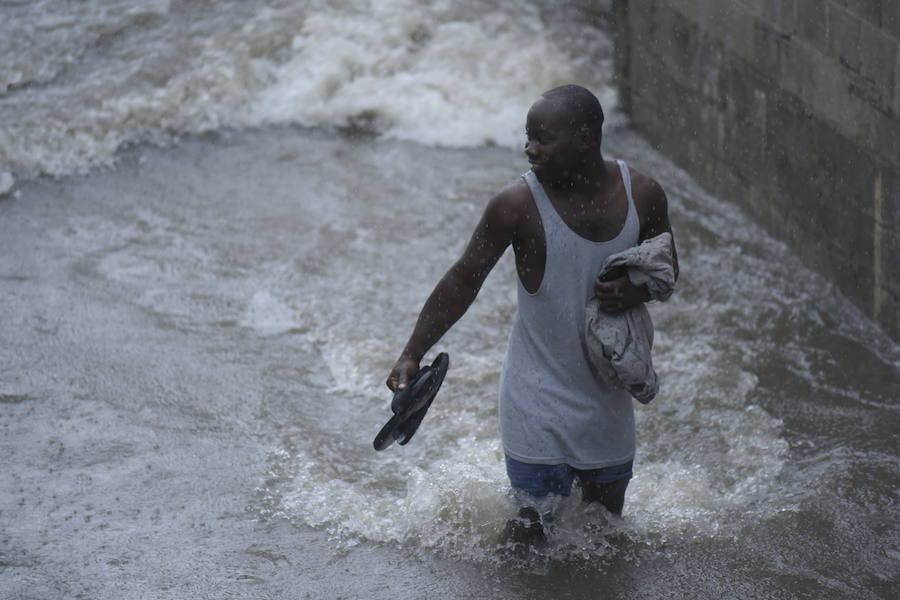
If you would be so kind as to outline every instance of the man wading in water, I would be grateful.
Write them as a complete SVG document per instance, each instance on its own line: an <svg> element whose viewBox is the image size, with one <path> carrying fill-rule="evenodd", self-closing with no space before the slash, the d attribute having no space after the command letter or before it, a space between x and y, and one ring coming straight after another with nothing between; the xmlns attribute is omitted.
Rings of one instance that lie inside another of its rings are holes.
<svg viewBox="0 0 900 600"><path fill-rule="evenodd" d="M553 498L569 495L575 478L579 480L584 502L600 502L610 513L621 514L635 454L633 402L629 392L609 386L590 367L584 347L585 305L595 292L604 312L620 312L650 300L646 286L635 287L625 275L610 281L598 281L597 274L605 258L670 230L665 193L653 179L631 170L622 162L604 161L600 148L603 111L596 97L584 87L569 85L547 91L533 104L527 115L525 152L532 170L491 198L463 254L439 282L424 305L410 339L386 382L391 391L403 389L418 371L422 357L470 307L486 277L508 246L513 245L518 279L518 305L501 378L500 425L508 475L521 508L519 518L508 522L505 535L514 541L529 543L544 540L543 519L549 516Z"/></svg>

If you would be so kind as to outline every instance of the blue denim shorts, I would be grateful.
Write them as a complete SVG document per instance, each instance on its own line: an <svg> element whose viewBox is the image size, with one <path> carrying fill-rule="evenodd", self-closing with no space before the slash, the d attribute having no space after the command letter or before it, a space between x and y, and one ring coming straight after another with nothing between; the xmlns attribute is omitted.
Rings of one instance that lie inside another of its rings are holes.
<svg viewBox="0 0 900 600"><path fill-rule="evenodd" d="M608 483L631 478L633 474L633 460L623 464L603 468L583 470L574 468L566 464L551 465L529 464L521 462L506 456L506 463L507 473L513 488L517 491L522 491L536 498L542 498L550 494L569 497L575 477L582 481L597 483Z"/></svg>

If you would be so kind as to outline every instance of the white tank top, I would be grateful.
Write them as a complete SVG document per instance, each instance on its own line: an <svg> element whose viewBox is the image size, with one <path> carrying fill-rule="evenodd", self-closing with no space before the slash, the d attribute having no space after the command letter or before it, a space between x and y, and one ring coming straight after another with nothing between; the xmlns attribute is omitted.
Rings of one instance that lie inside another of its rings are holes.
<svg viewBox="0 0 900 600"><path fill-rule="evenodd" d="M630 176L626 163L618 161L627 196L628 210L623 228L615 238L604 242L594 242L580 236L569 228L556 211L534 173L530 171L524 175L541 218L546 244L545 268L540 286L534 294L529 293L518 279L518 310L514 319L501 377L499 410L502 442L507 455L521 462L535 464L567 464L578 469L593 469L620 464L633 459L635 450L633 401L627 392L608 385L596 375L586 354L584 307L594 292L594 282L606 257L638 244L639 221L632 197Z"/></svg>

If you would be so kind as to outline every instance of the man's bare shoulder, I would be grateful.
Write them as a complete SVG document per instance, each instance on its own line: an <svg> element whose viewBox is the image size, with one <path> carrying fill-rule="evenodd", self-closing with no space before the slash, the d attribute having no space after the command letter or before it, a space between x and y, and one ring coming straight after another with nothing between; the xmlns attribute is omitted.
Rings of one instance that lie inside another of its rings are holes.
<svg viewBox="0 0 900 600"><path fill-rule="evenodd" d="M668 216L668 200L662 187L654 178L632 169L631 173L633 197L640 221L641 239L646 239L657 235L665 231L671 231Z"/></svg>
<svg viewBox="0 0 900 600"><path fill-rule="evenodd" d="M664 190L656 180L649 176L634 169L630 169L630 173L632 182L632 190L635 201L639 202L648 208L660 205L665 206L667 202L666 196Z"/></svg>
<svg viewBox="0 0 900 600"><path fill-rule="evenodd" d="M530 190L527 184L522 178L518 178L499 191L488 203L485 213L489 220L508 229L514 229L521 223L522 219L527 217L533 204Z"/></svg>

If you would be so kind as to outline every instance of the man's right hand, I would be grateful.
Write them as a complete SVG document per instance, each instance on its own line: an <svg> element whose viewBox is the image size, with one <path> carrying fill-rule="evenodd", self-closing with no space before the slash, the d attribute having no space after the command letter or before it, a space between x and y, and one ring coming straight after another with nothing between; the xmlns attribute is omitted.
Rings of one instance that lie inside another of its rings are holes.
<svg viewBox="0 0 900 600"><path fill-rule="evenodd" d="M420 369L419 362L409 358L400 358L394 366L386 382L387 387L394 392L405 389L410 381Z"/></svg>

